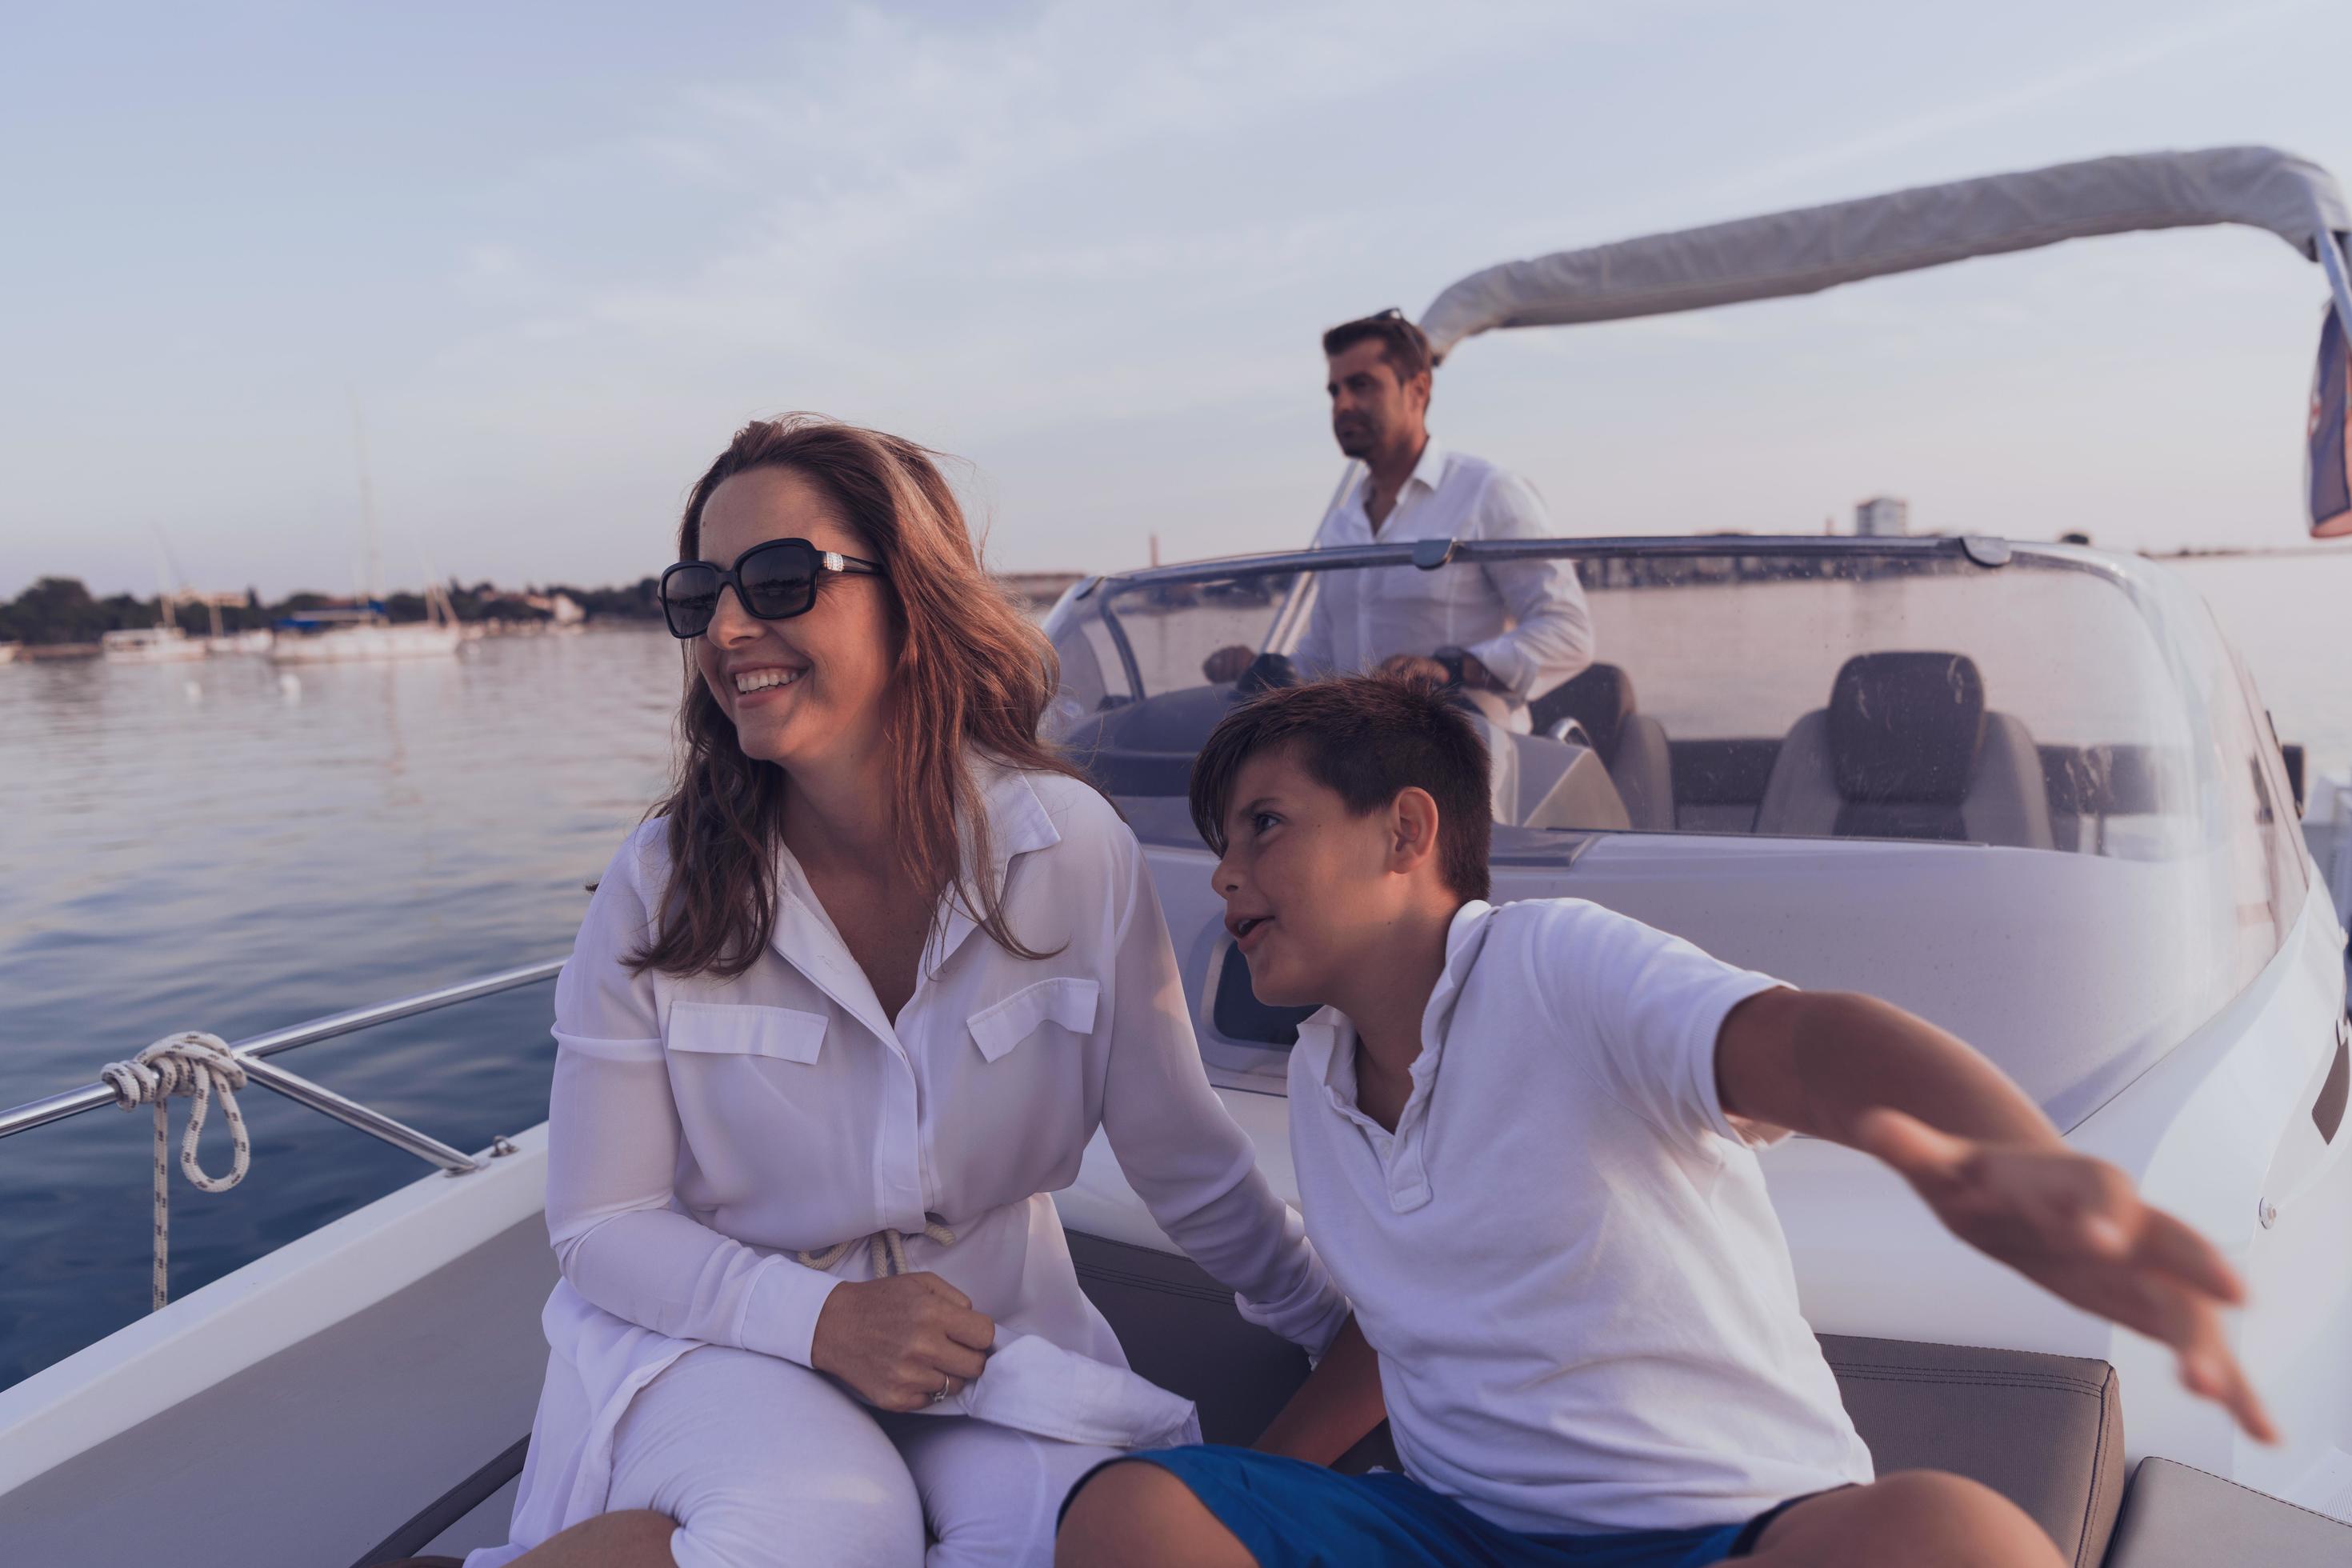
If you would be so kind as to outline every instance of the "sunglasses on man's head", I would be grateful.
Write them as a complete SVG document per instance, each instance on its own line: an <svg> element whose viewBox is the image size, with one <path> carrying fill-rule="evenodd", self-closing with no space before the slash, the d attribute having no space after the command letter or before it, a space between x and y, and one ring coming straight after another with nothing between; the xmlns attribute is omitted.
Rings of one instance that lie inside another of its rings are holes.
<svg viewBox="0 0 2352 1568"><path fill-rule="evenodd" d="M726 569L700 561L679 562L665 570L657 591L669 631L681 640L704 635L716 615L721 593L731 584L746 612L765 621L791 618L806 613L814 604L818 578L823 574L886 575L880 563L819 549L804 539L780 539L752 546Z"/></svg>

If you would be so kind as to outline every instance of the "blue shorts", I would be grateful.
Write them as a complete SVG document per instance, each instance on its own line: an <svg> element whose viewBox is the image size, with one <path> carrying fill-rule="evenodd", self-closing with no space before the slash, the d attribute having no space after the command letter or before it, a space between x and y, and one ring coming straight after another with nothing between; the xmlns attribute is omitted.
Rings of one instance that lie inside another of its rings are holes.
<svg viewBox="0 0 2352 1568"><path fill-rule="evenodd" d="M1108 1463L1139 1461L1154 1464L1181 1480L1265 1568L1696 1568L1748 1554L1761 1532L1794 1499L1748 1521L1690 1529L1572 1535L1528 1535L1508 1531L1402 1474L1350 1476L1302 1461L1232 1447L1209 1445L1137 1452Z"/></svg>

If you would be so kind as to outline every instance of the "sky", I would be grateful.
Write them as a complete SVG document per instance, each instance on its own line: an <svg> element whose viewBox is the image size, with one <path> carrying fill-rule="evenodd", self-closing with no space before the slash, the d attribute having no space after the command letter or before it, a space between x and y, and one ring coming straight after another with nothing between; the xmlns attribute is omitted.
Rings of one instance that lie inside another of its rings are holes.
<svg viewBox="0 0 2352 1568"><path fill-rule="evenodd" d="M350 589L361 569L361 431L385 582L631 582L670 561L683 492L743 419L805 408L898 431L940 450L998 568L1098 570L1170 560L1305 542L1340 470L1322 402L1321 328L1392 304L1417 314L1453 279L1500 260L1903 187L2113 153L2264 142L2352 174L2352 5L2313 3L1619 4L863 5L55 5L16 0L0 86L0 596L51 573L150 595L162 575L202 588ZM2268 233L2204 229L2108 238L1700 314L1483 336L1440 369L1431 422L1438 437L1527 474L1563 532L1816 531L1879 492L1907 497L1917 529L2046 537L2074 528L2122 548L2296 543L2303 426L2324 285L2316 269Z"/></svg>

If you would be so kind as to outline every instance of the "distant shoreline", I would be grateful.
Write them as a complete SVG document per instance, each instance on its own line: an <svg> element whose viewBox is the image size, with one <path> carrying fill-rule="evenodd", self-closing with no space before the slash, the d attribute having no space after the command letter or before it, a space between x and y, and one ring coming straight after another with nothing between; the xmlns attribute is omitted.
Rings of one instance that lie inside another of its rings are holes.
<svg viewBox="0 0 2352 1568"><path fill-rule="evenodd" d="M2182 547L2168 551L2138 551L2141 558L2152 560L2217 559L2242 557L2318 556L2352 554L2352 539L2295 545L2255 546Z"/></svg>

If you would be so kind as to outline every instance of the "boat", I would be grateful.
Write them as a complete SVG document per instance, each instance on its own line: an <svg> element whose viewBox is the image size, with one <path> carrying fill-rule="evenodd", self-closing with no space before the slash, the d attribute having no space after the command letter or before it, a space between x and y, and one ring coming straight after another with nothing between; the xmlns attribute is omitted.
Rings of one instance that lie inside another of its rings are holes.
<svg viewBox="0 0 2352 1568"><path fill-rule="evenodd" d="M274 645L274 633L269 627L258 627L233 633L215 632L205 639L208 651L218 656L243 655L267 655Z"/></svg>
<svg viewBox="0 0 2352 1568"><path fill-rule="evenodd" d="M1807 1313L1881 1469L1932 1465L1975 1477L2019 1501L2078 1567L2341 1563L2352 1556L2352 1028L2346 1011L2351 783L2315 781L2306 839L2300 770L2202 601L2160 565L2091 548L1994 537L1688 536L1391 544L1283 552L1084 578L1045 619L1062 672L1045 727L1118 803L1145 847L1214 1088L1288 1194L1284 1065L1300 1015L1259 1004L1225 934L1183 796L1193 752L1235 700L1298 673L1290 657L1325 577L1373 571L1406 595L1507 559L1571 561L1591 597L1603 663L1538 699L1509 750L1492 853L1496 896L1590 898L1801 984L1885 994L1979 1045L2037 1098L2074 1147L2109 1161L2220 1247L2251 1282L2234 1346L2288 1436L2264 1449L2177 1385L2168 1352L2048 1298L1946 1236L1897 1178L1841 1146L1798 1139L1763 1156ZM275 1058L316 1041L550 977L552 961L262 1036L235 1047L255 1081L404 1149L440 1168L0 1393L0 1539L24 1562L367 1564L502 1541L546 1356L538 1312L556 1273L543 1229L544 1126L469 1153L297 1077ZM1514 264L1446 290L1423 324L1447 352L1475 332L1762 298L2084 235L2213 222L2257 223L2320 263L2347 322L2344 201L2324 172L2274 152L2231 149L2070 164ZM1297 1350L1256 1329L1159 1232L1099 1139L1056 1202L1082 1280L1142 1374L1194 1400L1212 1440L1248 1441L1307 1372ZM95 1083L0 1114L0 1138L116 1103ZM1258 655L1235 683L1209 682L1202 661L1238 640ZM1863 709L1887 717L1867 758L1847 720ZM1396 1462L1377 1432L1347 1463Z"/></svg>
<svg viewBox="0 0 2352 1568"><path fill-rule="evenodd" d="M372 600L361 607L303 612L277 621L267 652L272 661L284 664L346 663L455 656L465 638L445 590L434 584L426 589L427 618L422 622L397 623L390 620L381 601Z"/></svg>
<svg viewBox="0 0 2352 1568"><path fill-rule="evenodd" d="M16 641L0 641L0 665L15 662L17 658L23 645Z"/></svg>
<svg viewBox="0 0 2352 1568"><path fill-rule="evenodd" d="M429 577L425 592L425 617L423 622L394 622L382 599L376 523L363 420L355 395L352 410L363 548L369 569L367 591L352 605L299 612L274 622L265 652L273 662L283 664L357 663L455 656L466 638L446 588Z"/></svg>
<svg viewBox="0 0 2352 1568"><path fill-rule="evenodd" d="M177 626L166 623L156 626L117 629L101 634L100 655L107 662L125 664L179 663L205 658L208 652L205 641L191 637Z"/></svg>

